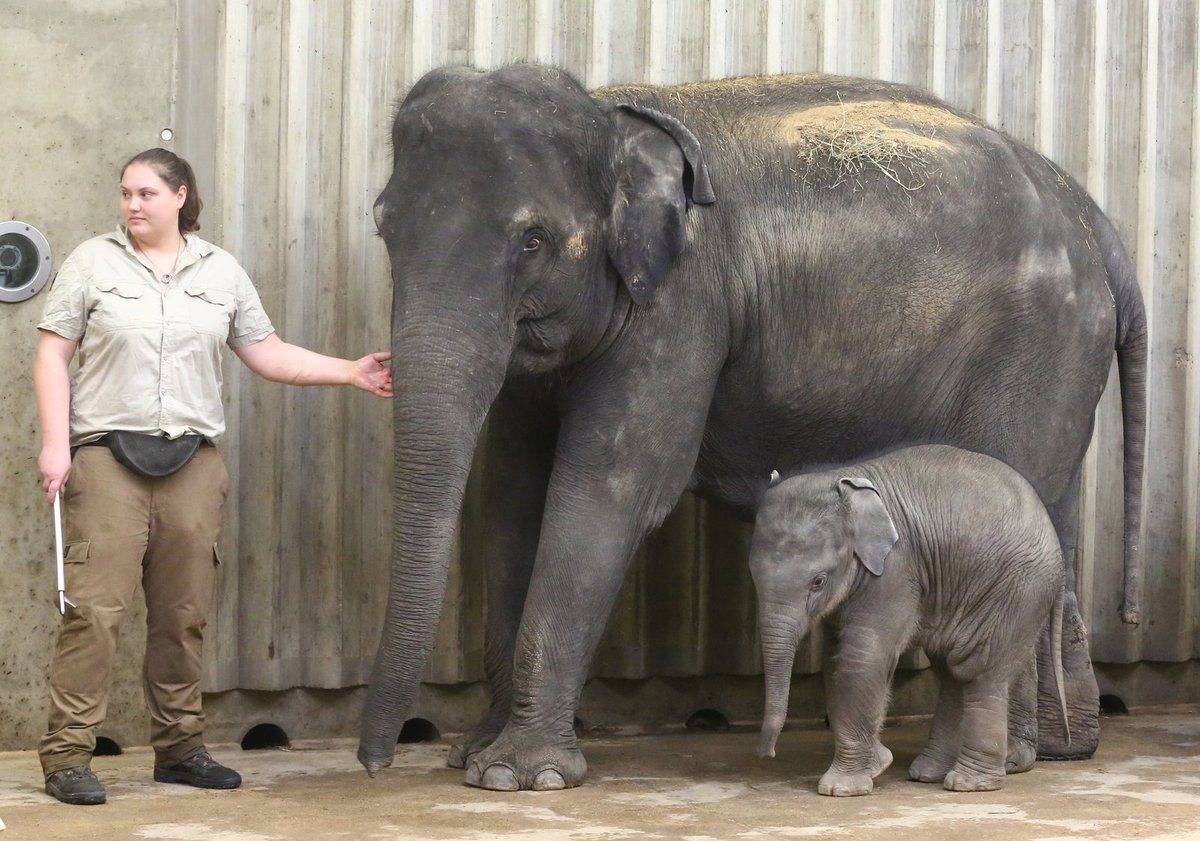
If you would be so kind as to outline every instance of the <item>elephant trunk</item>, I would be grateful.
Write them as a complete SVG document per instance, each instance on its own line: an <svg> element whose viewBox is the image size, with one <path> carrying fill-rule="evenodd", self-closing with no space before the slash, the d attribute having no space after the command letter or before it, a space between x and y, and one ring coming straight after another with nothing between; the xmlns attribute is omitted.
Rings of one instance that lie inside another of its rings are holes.
<svg viewBox="0 0 1200 841"><path fill-rule="evenodd" d="M468 339L462 330L442 329L435 336L430 318L407 319L406 326L423 322L426 338L408 339L396 327L393 338L394 420L393 550L386 617L363 712L358 757L370 775L391 764L396 744L435 640L455 536L473 456L484 419L503 382L510 349Z"/></svg>
<svg viewBox="0 0 1200 841"><path fill-rule="evenodd" d="M766 689L764 716L758 753L759 757L775 757L775 743L786 721L791 678L796 649L802 636L801 627L794 620L775 616L762 616L760 620L760 632Z"/></svg>

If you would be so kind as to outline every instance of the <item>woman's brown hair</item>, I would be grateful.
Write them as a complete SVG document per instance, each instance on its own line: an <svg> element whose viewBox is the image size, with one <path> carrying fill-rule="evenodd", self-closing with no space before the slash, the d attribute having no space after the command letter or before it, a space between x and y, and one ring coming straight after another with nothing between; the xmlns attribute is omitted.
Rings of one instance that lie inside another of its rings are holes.
<svg viewBox="0 0 1200 841"><path fill-rule="evenodd" d="M179 232L183 234L200 230L199 217L203 204L198 194L194 173L188 162L171 151L161 148L152 148L136 155L124 164L121 170L121 178L130 165L137 163L151 166L159 177L176 193L182 185L187 187L185 201L179 212Z"/></svg>

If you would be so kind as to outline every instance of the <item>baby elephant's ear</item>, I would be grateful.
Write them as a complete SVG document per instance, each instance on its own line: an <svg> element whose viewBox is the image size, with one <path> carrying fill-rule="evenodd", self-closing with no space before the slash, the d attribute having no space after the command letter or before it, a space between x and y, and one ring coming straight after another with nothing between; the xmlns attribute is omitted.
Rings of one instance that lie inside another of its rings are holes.
<svg viewBox="0 0 1200 841"><path fill-rule="evenodd" d="M869 572L876 576L882 575L885 560L898 539L898 534L891 518L875 486L866 478L841 478L839 482L839 493L848 502L856 556Z"/></svg>

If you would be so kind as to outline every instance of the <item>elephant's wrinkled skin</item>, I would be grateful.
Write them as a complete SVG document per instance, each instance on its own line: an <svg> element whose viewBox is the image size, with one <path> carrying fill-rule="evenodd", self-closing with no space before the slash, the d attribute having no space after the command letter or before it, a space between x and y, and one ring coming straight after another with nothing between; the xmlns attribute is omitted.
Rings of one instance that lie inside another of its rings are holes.
<svg viewBox="0 0 1200 841"><path fill-rule="evenodd" d="M388 608L363 720L359 757L371 774L389 763L435 634L464 489L485 416L490 418L484 485L489 604L486 663L494 699L485 720L451 756L472 784L501 789L579 785L586 769L571 724L588 666L634 548L690 488L751 513L771 471L850 462L908 443L946 443L1000 457L1028 478L1046 503L1070 558L1075 540L1081 465L1115 348L1126 406L1127 533L1136 539L1144 406L1145 316L1128 259L1108 221L1072 179L1038 154L915 89L879 82L815 76L730 80L671 88L612 88L590 95L556 69L523 64L494 71L435 69L414 86L398 109L393 129L394 170L374 209L392 266L395 466L394 557ZM1074 659L1066 652L1075 749L1088 754L1096 744L1098 695L1080 623L1074 625ZM1031 701L1013 734L1032 750L1038 728Z"/></svg>
<svg viewBox="0 0 1200 841"><path fill-rule="evenodd" d="M910 778L962 792L1001 789L1006 773L1029 770L1024 760L1008 761L1006 741L1009 687L1033 662L1034 645L1044 627L1055 627L1051 640L1061 637L1064 568L1057 533L1035 491L1020 475L995 458L935 444L906 448L868 462L787 478L768 488L757 515L750 562L759 602L759 626L767 688L760 756L772 756L786 713L795 649L814 621L827 617L837 629L837 642L828 682L828 713L835 740L835 759L818 784L819 793L840 796L868 794L893 757L879 739L894 671L901 654L913 643L924 648L940 680L940 694L928 744L909 767ZM1061 690L1061 668L1056 668L1055 686Z"/></svg>

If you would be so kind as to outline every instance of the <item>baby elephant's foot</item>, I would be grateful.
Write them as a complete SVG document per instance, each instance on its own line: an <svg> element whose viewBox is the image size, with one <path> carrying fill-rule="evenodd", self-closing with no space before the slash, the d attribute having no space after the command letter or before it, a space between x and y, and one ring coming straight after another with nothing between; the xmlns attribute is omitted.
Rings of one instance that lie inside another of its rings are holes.
<svg viewBox="0 0 1200 841"><path fill-rule="evenodd" d="M1024 740L1014 738L1010 735L1008 742L1008 748L1005 768L1007 773L1012 774L1029 771L1033 767L1037 753L1036 745Z"/></svg>
<svg viewBox="0 0 1200 841"><path fill-rule="evenodd" d="M836 796L854 796L870 794L873 789L873 782L871 774L850 774L830 768L821 778L818 785L818 792L823 795Z"/></svg>
<svg viewBox="0 0 1200 841"><path fill-rule="evenodd" d="M943 783L945 790L965 792L982 791L992 791L1002 789L1005 781L1005 773L983 772L965 767L960 761L946 774Z"/></svg>
<svg viewBox="0 0 1200 841"><path fill-rule="evenodd" d="M936 750L932 750L927 747L914 759L909 768L909 776L911 780L924 783L942 783L955 763L955 757L946 755Z"/></svg>
<svg viewBox="0 0 1200 841"><path fill-rule="evenodd" d="M877 777L890 767L893 761L893 753L878 741L875 744L871 773L872 779Z"/></svg>

